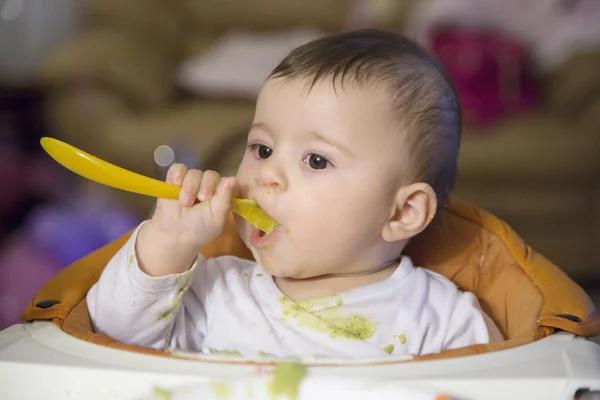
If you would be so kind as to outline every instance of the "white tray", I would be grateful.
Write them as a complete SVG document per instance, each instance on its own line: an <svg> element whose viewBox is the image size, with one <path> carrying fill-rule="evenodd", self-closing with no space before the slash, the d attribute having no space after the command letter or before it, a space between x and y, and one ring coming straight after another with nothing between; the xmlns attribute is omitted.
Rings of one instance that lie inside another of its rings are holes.
<svg viewBox="0 0 600 400"><path fill-rule="evenodd" d="M215 381L230 381L234 388L240 385L264 385L274 367L255 364L241 358L220 356L200 357L193 359L166 358L123 351L92 344L75 338L58 329L52 322L37 321L10 327L0 332L0 399L71 400L132 400L146 398L153 392L154 387L160 387L182 396L186 391L177 392L178 387L196 391L196 398L207 398ZM394 398L386 396L371 397L367 394L383 385L390 389L387 393L397 393L402 390L413 391L414 399L429 398L436 393L444 393L462 400L517 400L521 399L572 400L576 390L582 388L600 390L600 346L571 334L558 333L537 342L513 349L456 359L398 363L372 366L346 364L344 360L325 360L342 366L308 366L306 379L301 384L299 400L306 398L314 399L314 387L328 387L328 394L321 398L331 398L331 389L337 392L340 398ZM340 387L346 387L352 397L344 394ZM350 381L354 386L343 386Z"/></svg>

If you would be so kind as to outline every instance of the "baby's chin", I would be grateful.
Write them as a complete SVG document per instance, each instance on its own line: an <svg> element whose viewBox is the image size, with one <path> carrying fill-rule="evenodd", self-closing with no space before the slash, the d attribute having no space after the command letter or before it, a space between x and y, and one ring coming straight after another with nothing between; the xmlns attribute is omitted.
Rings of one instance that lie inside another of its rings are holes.
<svg viewBox="0 0 600 400"><path fill-rule="evenodd" d="M261 257L261 255L255 248L249 247L257 263L266 271L272 276L276 278L285 278L300 279L296 278L299 274L292 271L284 266L274 262L267 257Z"/></svg>
<svg viewBox="0 0 600 400"><path fill-rule="evenodd" d="M267 262L259 263L263 269L275 278L284 279L296 280L300 280L314 278L318 276L318 274L310 274L303 270L296 270L288 268L282 266L278 266L271 264Z"/></svg>

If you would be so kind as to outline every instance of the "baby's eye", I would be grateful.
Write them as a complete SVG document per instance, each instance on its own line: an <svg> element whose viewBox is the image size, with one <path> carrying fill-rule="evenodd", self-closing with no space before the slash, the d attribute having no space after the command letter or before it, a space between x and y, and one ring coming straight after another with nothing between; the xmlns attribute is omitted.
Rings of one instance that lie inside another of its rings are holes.
<svg viewBox="0 0 600 400"><path fill-rule="evenodd" d="M248 143L247 148L254 152L258 157L262 159L266 159L268 158L272 155L273 151L272 149L265 145L254 143L256 144L249 144Z"/></svg>
<svg viewBox="0 0 600 400"><path fill-rule="evenodd" d="M314 153L310 153L303 161L306 163L313 169L318 170L327 168L330 164L330 163L324 156Z"/></svg>

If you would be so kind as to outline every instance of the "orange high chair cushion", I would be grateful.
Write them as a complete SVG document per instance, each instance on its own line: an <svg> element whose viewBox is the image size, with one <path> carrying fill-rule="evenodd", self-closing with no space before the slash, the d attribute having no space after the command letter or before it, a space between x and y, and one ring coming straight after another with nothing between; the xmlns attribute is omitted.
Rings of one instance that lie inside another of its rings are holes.
<svg viewBox="0 0 600 400"><path fill-rule="evenodd" d="M539 340L559 330L567 331L585 337L600 335L600 317L588 295L563 272L549 261L529 248L506 223L472 205L453 199L441 210L426 231L412 240L405 253L414 259L415 264L442 274L453 281L463 290L475 293L485 312L495 321L506 341L446 351L439 354L416 357L416 360L461 356L505 349ZM170 353L128 345L92 331L85 298L86 293L99 278L105 265L130 236L130 232L69 266L50 279L34 298L21 316L24 321L49 319L66 332L81 339L108 346L133 351L167 355ZM199 251L207 257L231 254L250 259L251 254L238 236L230 214L224 232L214 241Z"/></svg>

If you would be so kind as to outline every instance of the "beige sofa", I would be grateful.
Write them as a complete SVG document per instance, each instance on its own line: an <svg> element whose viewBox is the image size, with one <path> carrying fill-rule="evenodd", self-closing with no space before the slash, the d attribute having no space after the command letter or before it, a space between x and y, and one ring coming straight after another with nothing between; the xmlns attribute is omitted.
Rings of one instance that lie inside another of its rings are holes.
<svg viewBox="0 0 600 400"><path fill-rule="evenodd" d="M43 69L43 80L48 86L47 119L54 135L99 156L140 173L155 176L158 172L153 160L153 152L158 145L182 144L195 150L203 161L208 160L233 135L246 131L253 114L254 105L251 101L234 99L204 99L183 94L173 83L177 66L184 60L203 51L226 31L233 27L251 30L274 31L297 25L313 25L327 32L343 31L348 18L350 0L295 0L283 2L276 0L255 0L251 2L240 0L127 0L86 0L87 31L59 48L46 62ZM123 199L143 214L151 209L152 199L122 193Z"/></svg>
<svg viewBox="0 0 600 400"><path fill-rule="evenodd" d="M600 283L600 174L600 56L600 52L578 55L543 79L544 96L542 106L532 114L507 118L484 132L466 128L463 137L456 194L469 200L502 217L535 249L559 265L575 278L581 280L592 279Z"/></svg>
<svg viewBox="0 0 600 400"><path fill-rule="evenodd" d="M242 152L246 130L253 115L253 102L243 99L190 96L173 85L174 72L181 61L201 52L232 27L263 31L284 29L298 25L311 25L330 33L367 23L384 28L400 29L406 16L406 2L388 2L385 9L369 10L370 22L357 18L357 9L370 3L351 0L255 0L251 2L240 0L142 0L88 0L86 10L90 29L59 49L45 64L43 77L49 88L47 115L52 134L114 163L147 175L159 176L152 156L157 145L183 143L199 155L204 167L217 169L225 174L232 174ZM481 133L467 127L464 134L456 194L507 220L534 248L562 267L576 279L600 278L600 250L600 192L598 186L600 133L600 52L578 56L544 79L544 106L529 115L510 117ZM122 200L144 215L152 209L153 199L122 193Z"/></svg>

